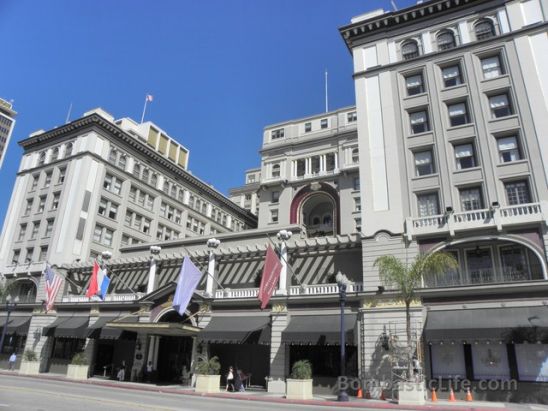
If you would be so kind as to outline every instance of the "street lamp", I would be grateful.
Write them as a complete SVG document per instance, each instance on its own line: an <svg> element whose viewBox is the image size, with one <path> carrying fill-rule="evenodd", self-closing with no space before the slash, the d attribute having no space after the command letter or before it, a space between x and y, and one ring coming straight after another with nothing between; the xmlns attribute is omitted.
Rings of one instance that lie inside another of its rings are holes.
<svg viewBox="0 0 548 411"><path fill-rule="evenodd" d="M345 369L346 356L345 349L345 343L344 310L345 306L347 285L349 281L347 277L339 271L336 276L336 280L339 288L340 316L340 376L339 380L343 380L346 374ZM337 401L345 402L349 401L349 398L345 388L341 388L340 384L338 394Z"/></svg>
<svg viewBox="0 0 548 411"><path fill-rule="evenodd" d="M11 295L8 295L6 299L6 304L5 302L6 307L7 315L6 321L3 328L1 337L0 338L0 350L2 350L6 332L10 317L11 311L13 311L16 307L19 301L19 297L15 298L13 303L11 303Z"/></svg>

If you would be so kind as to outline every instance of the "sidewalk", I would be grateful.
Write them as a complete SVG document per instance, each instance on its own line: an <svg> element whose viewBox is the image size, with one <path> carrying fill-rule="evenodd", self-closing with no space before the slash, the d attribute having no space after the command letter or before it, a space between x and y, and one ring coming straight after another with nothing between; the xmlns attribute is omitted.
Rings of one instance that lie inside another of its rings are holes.
<svg viewBox="0 0 548 411"><path fill-rule="evenodd" d="M148 392L154 392L207 397L262 402L321 406L330 407L343 407L356 409L365 408L401 410L434 411L434 410L447 411L500 411L517 410L548 411L548 406L533 404L516 404L496 402L475 401L469 402L462 401L452 402L441 400L433 403L429 402L422 406L402 405L388 401L365 399L358 399L350 396L350 401L345 403L337 402L334 395L318 395L312 400L288 400L279 394L273 394L265 391L229 392L222 392L214 394L202 394L194 392L194 389L188 386L174 385L161 386L152 384L131 382L122 382L95 377L84 380L71 380L60 374L21 375L17 372L1 370L0 375L7 375L16 377L67 382Z"/></svg>

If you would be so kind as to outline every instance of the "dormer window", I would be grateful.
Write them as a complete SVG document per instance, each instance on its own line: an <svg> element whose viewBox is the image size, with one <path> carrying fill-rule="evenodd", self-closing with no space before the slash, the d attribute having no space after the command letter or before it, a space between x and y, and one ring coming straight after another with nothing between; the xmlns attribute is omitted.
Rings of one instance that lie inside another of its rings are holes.
<svg viewBox="0 0 548 411"><path fill-rule="evenodd" d="M272 130L271 133L271 139L273 140L277 139L284 138L284 129L282 128L280 129Z"/></svg>
<svg viewBox="0 0 548 411"><path fill-rule="evenodd" d="M403 44L401 49L402 55L403 60L409 60L415 58L419 56L419 48L417 42L413 40L409 41L408 41Z"/></svg>
<svg viewBox="0 0 548 411"><path fill-rule="evenodd" d="M483 19L476 23L474 27L474 30L477 40L481 40L496 36L494 25L492 21L488 19Z"/></svg>
<svg viewBox="0 0 548 411"><path fill-rule="evenodd" d="M437 35L437 40L438 50L447 50L456 47L456 42L454 34L450 30L446 30L441 32Z"/></svg>

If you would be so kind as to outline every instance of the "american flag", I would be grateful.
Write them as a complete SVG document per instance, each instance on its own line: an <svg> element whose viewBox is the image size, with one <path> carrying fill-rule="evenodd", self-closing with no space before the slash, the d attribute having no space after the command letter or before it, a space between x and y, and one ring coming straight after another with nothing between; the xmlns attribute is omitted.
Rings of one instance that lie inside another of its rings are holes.
<svg viewBox="0 0 548 411"><path fill-rule="evenodd" d="M49 265L46 265L44 272L45 279L46 285L46 312L52 309L57 294L62 284L62 280L61 276L55 274L55 273Z"/></svg>

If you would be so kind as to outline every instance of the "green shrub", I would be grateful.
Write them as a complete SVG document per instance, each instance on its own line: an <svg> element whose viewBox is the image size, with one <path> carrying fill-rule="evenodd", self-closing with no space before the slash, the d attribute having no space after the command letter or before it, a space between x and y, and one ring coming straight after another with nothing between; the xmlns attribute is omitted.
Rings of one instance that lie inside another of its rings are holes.
<svg viewBox="0 0 548 411"><path fill-rule="evenodd" d="M25 350L23 354L23 359L26 361L32 362L34 361L38 361L38 357L35 351L31 350Z"/></svg>
<svg viewBox="0 0 548 411"><path fill-rule="evenodd" d="M74 365L89 365L89 361L84 352L79 352L72 357L71 364Z"/></svg>
<svg viewBox="0 0 548 411"><path fill-rule="evenodd" d="M312 366L309 360L299 360L294 363L292 367L292 371L291 376L295 379L312 379Z"/></svg>
<svg viewBox="0 0 548 411"><path fill-rule="evenodd" d="M217 356L207 359L208 358L203 356L199 357L195 368L196 374L207 375L219 375L220 373L221 365Z"/></svg>

